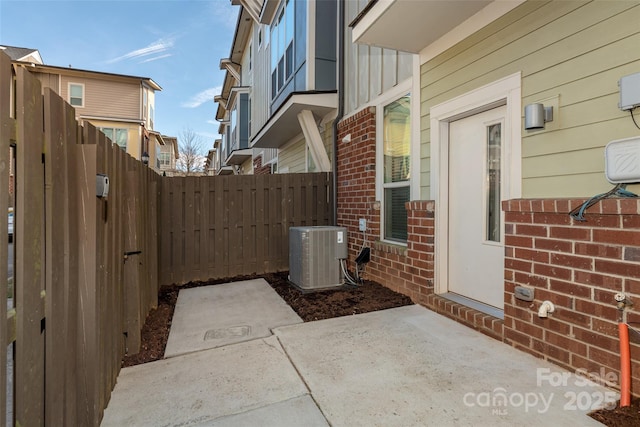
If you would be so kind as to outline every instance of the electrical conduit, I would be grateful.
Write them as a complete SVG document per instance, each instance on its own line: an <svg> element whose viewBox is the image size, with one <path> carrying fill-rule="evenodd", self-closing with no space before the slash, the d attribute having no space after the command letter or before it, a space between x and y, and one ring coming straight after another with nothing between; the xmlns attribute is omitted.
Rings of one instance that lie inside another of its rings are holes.
<svg viewBox="0 0 640 427"><path fill-rule="evenodd" d="M621 376L620 383L620 390L621 394L620 403L620 407L630 406L630 390L631 386L630 381L631 376L630 359L629 331L627 324L621 322L619 325L620 357L620 372Z"/></svg>

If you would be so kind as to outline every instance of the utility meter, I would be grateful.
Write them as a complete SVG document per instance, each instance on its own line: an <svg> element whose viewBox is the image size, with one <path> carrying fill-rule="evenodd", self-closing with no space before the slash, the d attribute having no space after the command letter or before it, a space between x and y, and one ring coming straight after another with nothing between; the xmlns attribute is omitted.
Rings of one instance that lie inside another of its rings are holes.
<svg viewBox="0 0 640 427"><path fill-rule="evenodd" d="M630 138L615 140L608 143L605 148L605 174L608 181L613 184L634 183L640 182L640 136Z"/></svg>

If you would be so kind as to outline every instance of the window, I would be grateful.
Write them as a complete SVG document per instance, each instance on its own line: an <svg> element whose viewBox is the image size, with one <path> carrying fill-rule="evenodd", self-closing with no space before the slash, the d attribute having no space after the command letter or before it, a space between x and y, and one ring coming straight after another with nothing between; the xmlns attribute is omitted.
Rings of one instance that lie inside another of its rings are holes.
<svg viewBox="0 0 640 427"><path fill-rule="evenodd" d="M84 107L84 84L69 83L69 102L71 106L78 107Z"/></svg>
<svg viewBox="0 0 640 427"><path fill-rule="evenodd" d="M294 6L295 2L292 0L287 0L286 4L281 10L275 23L271 29L271 38L272 42L271 49L271 68L272 90L272 99L277 95L292 76L294 68L293 60L294 18Z"/></svg>
<svg viewBox="0 0 640 427"><path fill-rule="evenodd" d="M487 183L486 194L486 210L485 214L486 218L486 234L485 239L488 241L501 242L501 176L501 157L502 123L491 124L487 128L486 167L486 179Z"/></svg>
<svg viewBox="0 0 640 427"><path fill-rule="evenodd" d="M149 113L149 125L150 130L153 130L154 128L154 119L155 117L154 112L154 108L151 104L149 107L150 112Z"/></svg>
<svg viewBox="0 0 640 427"><path fill-rule="evenodd" d="M115 143L121 148L126 151L128 138L128 129L124 128L118 128L100 127L99 129L114 143Z"/></svg>
<svg viewBox="0 0 640 427"><path fill-rule="evenodd" d="M158 155L158 167L163 168L170 168L171 164L170 155L170 153L166 152L160 152Z"/></svg>
<svg viewBox="0 0 640 427"><path fill-rule="evenodd" d="M383 235L384 239L392 241L407 242L407 217L405 205L410 199L410 157L411 137L410 114L410 95L408 94L384 106L383 110L382 135L383 165L383 190L384 222Z"/></svg>
<svg viewBox="0 0 640 427"><path fill-rule="evenodd" d="M145 88L143 88L143 119L146 119L147 117L147 112L148 94L148 90Z"/></svg>

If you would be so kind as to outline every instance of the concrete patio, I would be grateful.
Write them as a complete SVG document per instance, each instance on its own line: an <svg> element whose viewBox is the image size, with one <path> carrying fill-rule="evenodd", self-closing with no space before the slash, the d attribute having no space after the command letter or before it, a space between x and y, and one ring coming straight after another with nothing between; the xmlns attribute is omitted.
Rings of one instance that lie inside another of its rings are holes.
<svg viewBox="0 0 640 427"><path fill-rule="evenodd" d="M503 425L508 426L551 425L575 426L602 425L585 415L596 405L618 399L617 393L569 373L559 367L512 348L417 305L304 324L264 281L258 280L181 291L174 316L172 335L172 357L159 361L122 369L102 422L103 426L421 426ZM195 320L185 323L186 316Z"/></svg>

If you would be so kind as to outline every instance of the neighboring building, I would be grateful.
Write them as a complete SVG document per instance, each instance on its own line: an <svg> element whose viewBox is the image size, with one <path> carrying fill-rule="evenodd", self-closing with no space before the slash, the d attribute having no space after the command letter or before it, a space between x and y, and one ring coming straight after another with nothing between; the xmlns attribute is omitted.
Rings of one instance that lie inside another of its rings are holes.
<svg viewBox="0 0 640 427"><path fill-rule="evenodd" d="M176 163L179 157L178 138L172 136L162 135L160 138L164 143L157 148L157 156L155 159L155 169L158 173L171 176L176 172Z"/></svg>
<svg viewBox="0 0 640 427"><path fill-rule="evenodd" d="M43 64L42 57L37 49L15 47L9 46L4 46L0 45L0 51L7 55L13 61L22 61L37 64ZM9 181L9 206L14 207L14 189L15 185L14 168L14 152L13 147L10 147Z"/></svg>
<svg viewBox="0 0 640 427"><path fill-rule="evenodd" d="M11 55L14 65L27 67L41 82L43 89L49 87L76 109L76 120L89 122L104 132L111 140L136 159L141 160L145 153L149 156L152 169L154 165L153 160L157 158L161 147L164 143L159 132L155 131L155 93L163 89L150 78L101 72L54 66L44 64L37 50L3 46L3 51Z"/></svg>
<svg viewBox="0 0 640 427"><path fill-rule="evenodd" d="M8 55L12 61L16 61L27 62L37 64L42 64L44 63L40 54L37 49L15 47L9 46L4 46L0 45L0 51Z"/></svg>
<svg viewBox="0 0 640 427"><path fill-rule="evenodd" d="M338 107L336 58L337 16L337 2L333 0L307 2L288 0L284 1L240 1L241 7L230 56L221 60L221 68L227 70L221 94L215 99L218 104L217 118L221 123L220 131L222 135L221 154L223 166L218 173L225 173L230 166L235 173L254 173L254 162L258 167L258 174L268 172L331 171L332 123L336 116Z"/></svg>
<svg viewBox="0 0 640 427"><path fill-rule="evenodd" d="M348 115L339 124L338 175L338 223L349 228L352 260L361 246L358 218L366 218L372 254L366 269L369 278L411 296L413 300L520 349L571 369L584 369L590 372L619 373L617 322L638 320L637 306L617 310L615 295L621 293L631 300L640 300L640 202L636 199L604 200L587 211L584 223L567 215L585 200L614 186L605 177L604 146L611 141L640 135L630 116L638 97L623 111L619 106L622 94L617 82L624 76L640 72L640 2L596 2L530 1L417 2L394 0L347 3L352 33L345 44L358 43L358 68L365 61L359 49L392 49L416 54L411 83L398 82L390 97L370 106L352 108L352 92L346 93ZM524 106L538 103L553 108L553 120L536 129L524 129ZM640 361L632 358L633 390L640 390ZM544 318L537 314L545 299L555 304L555 312ZM625 97L633 98L640 77L639 73L625 89ZM396 222L406 207L406 228L401 231ZM533 301L523 301L521 291L533 293ZM628 190L640 192L639 185L629 185ZM637 354L640 348L632 343L631 354ZM355 56L347 60L347 68L355 63Z"/></svg>

